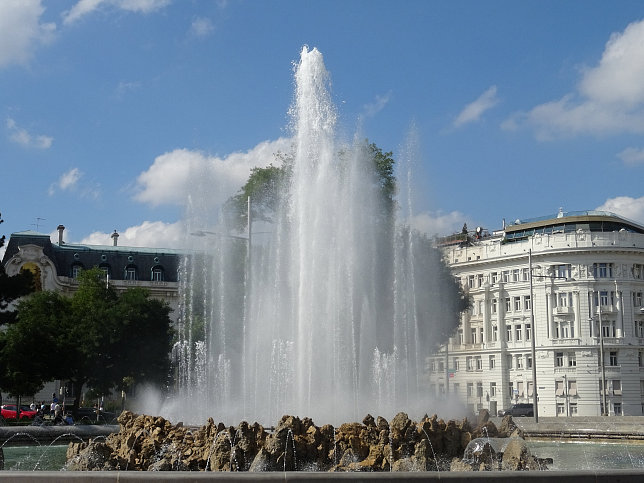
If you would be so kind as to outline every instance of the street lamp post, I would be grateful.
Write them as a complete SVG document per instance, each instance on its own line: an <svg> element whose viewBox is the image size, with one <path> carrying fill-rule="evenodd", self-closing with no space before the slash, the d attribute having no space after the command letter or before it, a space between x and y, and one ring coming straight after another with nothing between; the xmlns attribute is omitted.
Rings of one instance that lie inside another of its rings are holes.
<svg viewBox="0 0 644 483"><path fill-rule="evenodd" d="M536 331L534 315L533 277L532 270L533 270L531 249L529 249L528 255L529 271L530 303L531 334L531 346L532 368L533 390L533 407L535 423L539 423L538 406L537 382L536 361Z"/></svg>

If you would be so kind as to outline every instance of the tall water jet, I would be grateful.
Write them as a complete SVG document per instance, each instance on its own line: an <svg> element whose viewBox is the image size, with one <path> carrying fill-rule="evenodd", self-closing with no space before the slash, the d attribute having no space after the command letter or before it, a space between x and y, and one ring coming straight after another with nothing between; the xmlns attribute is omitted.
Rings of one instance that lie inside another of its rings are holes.
<svg viewBox="0 0 644 483"><path fill-rule="evenodd" d="M270 222L258 230L249 200L247 234L210 236L185 265L175 367L178 389L175 401L185 396L190 402L190 414L195 420L210 416L225 420L252 419L268 425L288 413L330 422L360 418L367 413L390 415L403 409L414 414L428 410L428 387L423 384L424 360L457 321L457 290L442 283L440 257L428 240L397 224L393 190L384 190L369 146L360 141L340 146L335 130L337 114L329 92L329 77L319 50L303 48L295 71L296 95L290 111L294 151L289 154L279 198ZM190 202L190 230L198 233L217 222L206 198Z"/></svg>

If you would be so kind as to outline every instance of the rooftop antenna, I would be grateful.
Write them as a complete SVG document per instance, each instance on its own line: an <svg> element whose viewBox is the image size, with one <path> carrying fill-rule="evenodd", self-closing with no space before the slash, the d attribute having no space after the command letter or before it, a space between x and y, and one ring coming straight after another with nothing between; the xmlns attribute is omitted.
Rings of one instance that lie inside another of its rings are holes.
<svg viewBox="0 0 644 483"><path fill-rule="evenodd" d="M32 223L31 226L35 226L37 233L39 230L40 222L42 221L46 221L46 218L36 217L36 223Z"/></svg>

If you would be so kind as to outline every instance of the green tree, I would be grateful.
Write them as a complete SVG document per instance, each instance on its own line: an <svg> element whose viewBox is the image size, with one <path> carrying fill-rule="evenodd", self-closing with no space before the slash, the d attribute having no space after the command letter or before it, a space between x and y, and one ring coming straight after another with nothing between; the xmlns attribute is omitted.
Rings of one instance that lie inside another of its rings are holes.
<svg viewBox="0 0 644 483"><path fill-rule="evenodd" d="M29 293L33 290L33 277L31 272L27 270L22 271L17 275L10 277L5 273L4 265L0 262L0 326L14 322L16 317L16 312L12 307L12 302ZM5 235L0 236L0 248L5 245ZM4 222L0 213L0 224Z"/></svg>
<svg viewBox="0 0 644 483"><path fill-rule="evenodd" d="M41 292L18 303L18 320L0 339L4 341L4 348L0 355L0 361L6 365L8 376L0 380L2 387L13 393L18 392L15 374L28 372L29 380L43 382L55 379L68 380L73 386L76 398L74 407L78 409L83 388L86 384L104 394L113 389L124 389L134 382L164 382L169 372L172 335L169 305L151 298L146 290L138 288L119 294L105 283L103 271L95 268L81 273L78 290L69 298L53 292ZM18 368L27 361L32 361L25 364L26 372Z"/></svg>

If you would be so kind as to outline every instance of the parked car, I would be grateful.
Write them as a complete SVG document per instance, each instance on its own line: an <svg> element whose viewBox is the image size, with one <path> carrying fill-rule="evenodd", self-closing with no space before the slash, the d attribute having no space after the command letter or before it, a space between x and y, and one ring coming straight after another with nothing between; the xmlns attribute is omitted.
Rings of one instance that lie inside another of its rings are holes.
<svg viewBox="0 0 644 483"><path fill-rule="evenodd" d="M16 405L1 405L0 409L2 417L6 419L16 419ZM37 411L29 409L29 406L21 405L20 408L20 419L32 419L37 415Z"/></svg>
<svg viewBox="0 0 644 483"><path fill-rule="evenodd" d="M97 422L108 424L112 424L115 422L118 415L113 412L104 411L100 411L97 418L97 409L89 407L79 407L77 413L77 417L78 419L77 424L80 423L89 424ZM67 412L72 412L71 410Z"/></svg>
<svg viewBox="0 0 644 483"><path fill-rule="evenodd" d="M523 417L525 416L530 417L534 417L534 409L532 403L521 403L512 405L509 409L501 410L498 413L499 416L504 416L509 415L517 417Z"/></svg>

